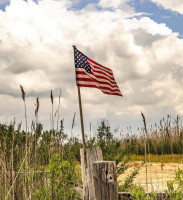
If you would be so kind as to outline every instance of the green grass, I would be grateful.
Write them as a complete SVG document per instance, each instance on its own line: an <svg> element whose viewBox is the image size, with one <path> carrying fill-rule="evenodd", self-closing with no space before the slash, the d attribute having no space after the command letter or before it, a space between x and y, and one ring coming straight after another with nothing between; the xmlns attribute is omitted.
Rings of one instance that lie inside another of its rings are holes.
<svg viewBox="0 0 183 200"><path fill-rule="evenodd" d="M153 162L160 162L162 161L164 163L183 163L183 154L179 154L167 155L154 155L150 154L150 161ZM143 155L131 155L131 159L129 160L134 161L145 161L145 156ZM149 161L149 155L147 155L147 161Z"/></svg>

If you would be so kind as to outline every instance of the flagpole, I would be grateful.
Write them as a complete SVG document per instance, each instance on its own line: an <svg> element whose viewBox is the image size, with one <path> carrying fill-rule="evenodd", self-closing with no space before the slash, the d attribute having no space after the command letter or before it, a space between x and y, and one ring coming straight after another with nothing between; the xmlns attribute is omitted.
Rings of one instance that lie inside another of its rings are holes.
<svg viewBox="0 0 183 200"><path fill-rule="evenodd" d="M83 119L82 106L81 97L80 88L81 87L77 86L78 90L78 95L79 103L80 117L81 126L82 136L83 146L84 158L85 168L87 168L87 164L86 151L86 144L85 140L84 127Z"/></svg>

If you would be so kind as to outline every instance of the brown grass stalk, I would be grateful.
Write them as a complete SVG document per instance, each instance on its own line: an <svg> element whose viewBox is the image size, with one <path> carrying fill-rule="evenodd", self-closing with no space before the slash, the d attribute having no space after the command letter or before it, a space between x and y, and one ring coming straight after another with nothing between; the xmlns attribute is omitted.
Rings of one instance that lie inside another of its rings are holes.
<svg viewBox="0 0 183 200"><path fill-rule="evenodd" d="M27 123L27 114L26 107L25 94L26 94L23 87L20 85L20 86L22 97L24 104L25 117L26 131L26 139L25 150L25 154L27 155L28 140ZM24 183L24 194L26 200L27 198L27 188L26 190L27 182L26 172L27 170L27 156L26 155L25 165L25 170L24 168L25 172L25 175L24 180L25 178Z"/></svg>
<svg viewBox="0 0 183 200"><path fill-rule="evenodd" d="M53 141L54 127L54 120L53 111L53 107L54 99L52 89L50 94L51 104L51 131L50 136L51 140L50 149L50 159L52 157L53 151Z"/></svg>
<svg viewBox="0 0 183 200"><path fill-rule="evenodd" d="M58 109L57 120L57 132L58 134L59 124L59 120L60 114L59 116L60 112L60 104L61 96L62 92L60 88L59 98L58 107L57 111Z"/></svg>
<svg viewBox="0 0 183 200"><path fill-rule="evenodd" d="M148 194L148 183L147 172L147 148L146 150L147 142L147 137L148 135L147 130L145 117L143 113L141 111L141 115L143 120L144 125L145 137L145 156L146 170L146 190ZM147 194L147 199L148 197L148 196Z"/></svg>

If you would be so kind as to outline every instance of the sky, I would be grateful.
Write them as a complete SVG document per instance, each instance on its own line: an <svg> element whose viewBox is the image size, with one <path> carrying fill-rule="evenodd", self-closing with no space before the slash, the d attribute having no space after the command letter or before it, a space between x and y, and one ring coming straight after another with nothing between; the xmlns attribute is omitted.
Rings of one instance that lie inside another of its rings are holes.
<svg viewBox="0 0 183 200"><path fill-rule="evenodd" d="M26 98L27 114L30 128L31 121L35 119L35 106L36 98L39 97L40 104L39 117L39 122L43 124L45 130L50 128L50 116L51 110L50 91L53 90L54 99L55 127L57 119L58 96L61 88L61 104L59 114L60 119L64 119L64 125L66 133L71 134L72 120L76 111L75 126L73 131L76 137L80 132L80 125L79 110L72 45L76 45L79 50L92 59L113 70L116 81L124 97L105 95L98 89L81 88L84 121L86 133L89 133L91 122L92 132L96 130L99 122L104 119L109 121L112 129L118 128L124 133L130 125L135 131L138 126L142 127L141 111L146 115L148 126L157 122L163 117L170 115L174 118L178 114L183 115L183 38L183 29L181 25L183 18L183 3L179 0L81 0L39 0L35 1L29 0L0 0L0 106L0 122L9 124L15 117L17 124L22 121L25 128L24 109L20 91L20 83L26 92Z"/></svg>

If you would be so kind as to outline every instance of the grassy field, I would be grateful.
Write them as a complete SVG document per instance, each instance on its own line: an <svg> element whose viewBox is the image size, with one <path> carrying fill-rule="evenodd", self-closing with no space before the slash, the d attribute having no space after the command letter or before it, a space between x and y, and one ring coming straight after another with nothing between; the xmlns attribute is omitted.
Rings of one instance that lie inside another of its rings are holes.
<svg viewBox="0 0 183 200"><path fill-rule="evenodd" d="M183 163L183 154L162 155L154 155L150 154L148 155L147 156L147 162L156 162L171 163ZM145 161L145 156L143 155L133 155L132 154L131 159L132 162L137 161Z"/></svg>
<svg viewBox="0 0 183 200"><path fill-rule="evenodd" d="M77 187L82 188L81 172L80 165L80 149L83 147L82 142L78 137L70 137L64 129L64 118L60 120L59 112L61 93L59 95L59 101L56 112L54 109L54 98L51 90L50 99L50 105L51 113L50 120L51 130L44 130L42 125L39 121L39 98L36 98L35 118L29 126L27 120L27 115L25 91L20 85L24 109L25 115L25 130L22 130L22 122L18 122L14 119L10 124L0 124L0 184L2 189L0 191L0 199L21 199L48 200L53 199L62 200L68 199L72 200L77 199L78 195L75 189ZM93 147L97 146L101 148L104 160L115 161L117 166L117 173L119 177L118 181L122 180L121 187L121 191L129 191L133 189L133 177L134 179L134 184L141 186L149 191L164 191L167 185L167 181L174 180L175 172L179 167L183 169L183 122L178 115L175 120L169 115L161 120L159 124L149 125L146 126L144 114L143 117L144 127L138 129L134 133L130 127L124 132L117 129L113 132L108 121L102 120L97 126L96 132L92 134L94 136L86 138L86 147ZM75 113L72 122L71 133L75 125ZM145 153L148 154L146 160L148 162L145 166ZM139 171L133 172L134 168L138 167ZM32 127L29 131L27 127ZM183 179L183 170L182 174L181 179ZM53 126L57 123L57 127Z"/></svg>
<svg viewBox="0 0 183 200"><path fill-rule="evenodd" d="M118 177L118 181L124 182L125 179L131 174L134 169L134 168L139 167L139 172L134 179L133 183L140 186L141 187L147 192L162 192L166 190L167 188L167 182L172 181L174 181L174 186L178 187L178 183L176 182L175 181L175 175L176 177L175 171L179 169L178 168L182 169L183 168L183 164L177 163L163 163L163 164L159 162L155 163L148 163L147 166L147 174L146 171L146 165L139 161L134 161L136 162L130 162L129 164L129 168L124 172L126 173L122 174ZM147 184L146 181L146 175L147 177Z"/></svg>

